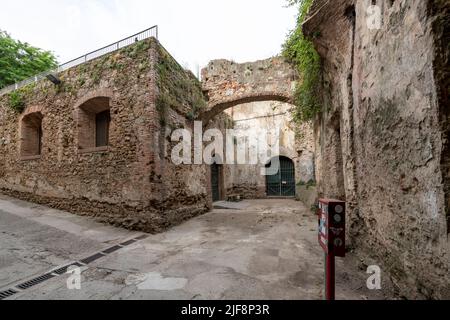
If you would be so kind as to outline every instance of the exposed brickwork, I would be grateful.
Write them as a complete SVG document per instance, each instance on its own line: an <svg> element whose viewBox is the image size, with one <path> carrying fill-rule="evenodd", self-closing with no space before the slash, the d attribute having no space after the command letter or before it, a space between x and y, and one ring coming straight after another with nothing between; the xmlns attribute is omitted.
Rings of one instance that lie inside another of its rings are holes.
<svg viewBox="0 0 450 320"><path fill-rule="evenodd" d="M267 190L263 187L258 186L255 184L235 184L232 188L228 188L227 191L227 195L238 195L240 199L262 199L267 198L266 191Z"/></svg>
<svg viewBox="0 0 450 320"><path fill-rule="evenodd" d="M110 110L111 106L111 101L113 98L112 92L104 92L107 90L100 90L103 92L94 92L89 94L81 99L81 102L76 103L74 108L75 120L77 124L76 133L77 138L76 142L79 150L85 151L88 150L95 150L96 146L96 115L105 111Z"/></svg>

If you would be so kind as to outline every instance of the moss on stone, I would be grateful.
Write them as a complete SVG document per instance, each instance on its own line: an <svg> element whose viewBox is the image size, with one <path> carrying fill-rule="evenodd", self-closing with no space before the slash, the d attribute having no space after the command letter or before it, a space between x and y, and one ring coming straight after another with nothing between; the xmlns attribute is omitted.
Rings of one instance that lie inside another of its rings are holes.
<svg viewBox="0 0 450 320"><path fill-rule="evenodd" d="M196 118L200 112L206 107L206 101L203 95L201 84L190 71L184 70L170 55L164 48L158 46L159 54L159 58L156 65L156 69L158 76L157 81L157 85L159 89L159 96L157 102L157 108L160 113L164 114L165 109L172 108L188 117L192 120Z"/></svg>

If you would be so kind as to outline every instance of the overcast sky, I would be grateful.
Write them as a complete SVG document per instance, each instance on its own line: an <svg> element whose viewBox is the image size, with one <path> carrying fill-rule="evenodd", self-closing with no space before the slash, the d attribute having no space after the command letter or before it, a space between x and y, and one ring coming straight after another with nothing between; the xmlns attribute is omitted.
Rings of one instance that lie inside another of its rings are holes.
<svg viewBox="0 0 450 320"><path fill-rule="evenodd" d="M0 29L7 31L15 38L54 52L62 63L138 32L156 24L159 26L160 41L182 65L196 72L197 66L203 67L210 60L219 58L232 59L237 62L244 62L267 58L278 54L287 34L295 25L296 8L286 8L286 0L38 0L0 0Z"/></svg>

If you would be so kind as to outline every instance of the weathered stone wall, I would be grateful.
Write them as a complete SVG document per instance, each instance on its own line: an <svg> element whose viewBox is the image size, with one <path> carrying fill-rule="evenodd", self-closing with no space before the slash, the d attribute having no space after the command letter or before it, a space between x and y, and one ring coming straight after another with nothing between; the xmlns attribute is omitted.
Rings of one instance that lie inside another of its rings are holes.
<svg viewBox="0 0 450 320"><path fill-rule="evenodd" d="M349 203L349 240L362 256L369 256L380 264L394 283L399 294L408 298L450 298L449 258L450 248L446 219L448 205L445 201L445 178L442 168L446 166L444 133L449 131L442 110L448 108L447 88L442 89L442 61L448 61L448 43L442 42L443 26L436 28L436 21L446 21L448 27L448 2L414 0L376 1L382 10L382 29L370 30L367 25L366 10L371 1L336 0L314 7L322 9L310 13L310 19L304 24L304 30L313 40L323 59L324 67L324 111L316 121L315 128L319 189L322 196L346 199Z"/></svg>
<svg viewBox="0 0 450 320"><path fill-rule="evenodd" d="M259 129L272 130L277 124L283 131L280 143L281 147L280 154L294 160L296 171L296 180L299 184L296 191L298 197L310 204L315 195L315 188L305 184L314 184L315 178L313 136L312 127L307 125L298 128L293 125L290 113L291 106L288 102L292 100L298 76L294 68L281 57L275 57L269 59L245 63L237 63L226 60L215 60L210 62L206 68L202 70L202 83L203 89L208 98L207 108L200 112L198 118L206 124L218 114L224 111L234 120L234 129L239 130L249 137ZM224 184L228 194L237 194L244 198L261 198L266 197L266 178L259 173L263 166L257 165L236 165L225 165ZM308 193L303 197L299 196Z"/></svg>
<svg viewBox="0 0 450 320"><path fill-rule="evenodd" d="M2 192L76 213L91 215L103 221L133 229L157 231L207 210L210 202L207 198L205 167L172 168L165 149L167 138L161 131L170 125L183 125L190 109L204 104L200 84L194 77L180 68L155 39L150 39L60 73L62 84L58 87L45 80L15 92L0 97L0 187ZM109 147L86 148L81 145L91 130L79 109L86 101L94 109L104 97L109 103L111 120L109 134ZM29 114L41 114L43 134L41 155L29 157L21 156L21 120ZM11 95L19 96L25 108L22 114L12 110ZM193 181L188 184L179 181ZM170 82L174 78L180 82Z"/></svg>
<svg viewBox="0 0 450 320"><path fill-rule="evenodd" d="M184 70L162 46L158 53L159 59L157 65L157 86L158 96L156 105L159 120L156 125L156 140L155 145L159 150L156 161L157 165L155 175L158 179L157 191L163 195L166 207L174 208L176 216L194 216L212 208L211 172L209 164L187 164L175 165L171 159L173 147L180 142L171 142L171 135L175 129L183 128L189 130L194 138L194 120L207 108L200 83L191 72ZM231 120L226 114L220 113L202 128L202 135L209 129L219 129L225 137L225 130L231 126ZM191 161L194 163L194 140L192 144L191 153ZM221 191L224 200L226 196L226 188ZM203 147L209 144L204 143Z"/></svg>
<svg viewBox="0 0 450 320"><path fill-rule="evenodd" d="M272 101L291 102L293 97L293 93L298 76L294 68L281 57L274 57L269 59L246 63L237 63L223 59L211 61L206 68L202 69L202 83L203 89L208 99L208 107L200 114L200 119L206 122L210 120L216 115L227 109L240 104L248 103L258 101Z"/></svg>
<svg viewBox="0 0 450 320"><path fill-rule="evenodd" d="M271 130L275 128L280 128L280 152L276 156L284 156L289 158L294 162L295 168L295 180L298 185L296 192L298 196L303 191L299 186L315 181L313 141L313 134L311 126L307 124L300 127L296 126L292 121L291 110L293 105L286 103L273 101L271 102L254 102L233 107L225 111L231 118L234 124L234 129L239 131L245 136L251 136L257 134L258 130ZM266 197L266 177L260 173L264 169L265 164L253 165L255 164L235 164L237 165L227 166L226 177L227 190L229 194L237 194L244 198L262 198Z"/></svg>

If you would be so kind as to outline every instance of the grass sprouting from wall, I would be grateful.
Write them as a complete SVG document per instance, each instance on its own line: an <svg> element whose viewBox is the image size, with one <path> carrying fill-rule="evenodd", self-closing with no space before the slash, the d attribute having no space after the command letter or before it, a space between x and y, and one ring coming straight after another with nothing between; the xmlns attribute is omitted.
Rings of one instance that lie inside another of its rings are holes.
<svg viewBox="0 0 450 320"><path fill-rule="evenodd" d="M8 94L8 99L9 107L13 110L18 113L21 113L25 108L26 104L26 100L27 98L34 89L36 84L32 83L25 86L9 93Z"/></svg>
<svg viewBox="0 0 450 320"><path fill-rule="evenodd" d="M159 48L159 60L156 66L158 74L158 82L159 94L157 104L157 108L161 117L161 124L165 124L164 116L169 108L173 108L179 112L185 114L189 119L194 120L198 115L206 106L206 102L202 92L201 84L190 71L184 70L168 53L164 48Z"/></svg>

